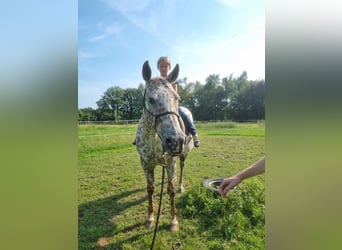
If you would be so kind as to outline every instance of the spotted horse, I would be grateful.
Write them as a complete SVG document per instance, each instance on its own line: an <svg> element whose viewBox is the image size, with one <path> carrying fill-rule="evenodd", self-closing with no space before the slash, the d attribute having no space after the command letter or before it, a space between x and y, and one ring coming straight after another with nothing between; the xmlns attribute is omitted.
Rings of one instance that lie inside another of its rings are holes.
<svg viewBox="0 0 342 250"><path fill-rule="evenodd" d="M146 221L146 228L152 228L154 220L154 203L153 199L154 187L154 170L157 165L164 167L167 173L167 191L170 197L171 209L171 216L170 231L179 231L179 226L176 215L175 199L176 171L176 163L177 157L180 157L180 167L179 192L184 192L183 181L183 175L184 163L188 154L194 145L191 134L187 133L182 120L178 113L178 103L180 98L173 88L171 83L175 81L178 77L179 71L179 64L176 65L166 78L158 77L151 78L152 71L148 61L145 61L142 68L142 75L145 82L145 88L143 106L144 104L144 111L138 125L136 137L136 147L140 157L141 165L144 171L147 182L148 206L148 213ZM191 113L186 109L182 107L185 112L189 114L192 120Z"/></svg>

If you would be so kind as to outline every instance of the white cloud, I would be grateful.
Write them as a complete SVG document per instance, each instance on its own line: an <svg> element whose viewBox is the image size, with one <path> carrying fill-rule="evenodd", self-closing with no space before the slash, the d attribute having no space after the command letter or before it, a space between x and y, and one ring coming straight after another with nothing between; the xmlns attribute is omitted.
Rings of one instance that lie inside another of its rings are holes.
<svg viewBox="0 0 342 250"><path fill-rule="evenodd" d="M219 74L221 78L232 74L237 78L245 69L250 80L265 78L264 72L265 70L265 53L264 32L260 31L256 32L248 32L237 36L230 39L218 38L207 41L198 41L181 45L176 52L177 61L181 62L180 63L182 77L187 77L189 82L200 81L201 83L205 83L205 79L211 74Z"/></svg>
<svg viewBox="0 0 342 250"><path fill-rule="evenodd" d="M137 12L141 11L148 5L150 1L148 0L103 0L103 2L107 4L109 7L113 8L118 11L123 12Z"/></svg>
<svg viewBox="0 0 342 250"><path fill-rule="evenodd" d="M157 11L155 11L155 8L151 8L148 12L143 12L150 3L150 0L103 0L108 6L118 12L124 17L132 24L155 38L159 41L167 46L172 47L172 43L169 42L169 39L165 38L166 34L164 30L166 24L170 23L170 13L174 11L174 1L168 1L162 2Z"/></svg>
<svg viewBox="0 0 342 250"><path fill-rule="evenodd" d="M117 23L113 23L113 24L102 27L101 23L99 28L101 33L101 34L94 36L88 39L89 42L92 43L98 42L113 35L118 34L121 32L121 28Z"/></svg>
<svg viewBox="0 0 342 250"><path fill-rule="evenodd" d="M106 36L104 34L100 35L94 36L88 39L89 42L92 43L97 42L103 40Z"/></svg>
<svg viewBox="0 0 342 250"><path fill-rule="evenodd" d="M94 58L98 57L96 54L88 52L86 52L82 50L78 50L78 56L80 59L87 58Z"/></svg>

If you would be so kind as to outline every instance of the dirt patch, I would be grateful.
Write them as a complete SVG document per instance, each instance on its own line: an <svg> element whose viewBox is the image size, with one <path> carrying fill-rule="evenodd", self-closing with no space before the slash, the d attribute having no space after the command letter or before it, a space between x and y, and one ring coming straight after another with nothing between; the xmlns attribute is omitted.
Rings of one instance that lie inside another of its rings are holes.
<svg viewBox="0 0 342 250"><path fill-rule="evenodd" d="M109 245L110 243L109 239L105 237L102 237L97 241L96 246L96 247L101 248L103 248Z"/></svg>

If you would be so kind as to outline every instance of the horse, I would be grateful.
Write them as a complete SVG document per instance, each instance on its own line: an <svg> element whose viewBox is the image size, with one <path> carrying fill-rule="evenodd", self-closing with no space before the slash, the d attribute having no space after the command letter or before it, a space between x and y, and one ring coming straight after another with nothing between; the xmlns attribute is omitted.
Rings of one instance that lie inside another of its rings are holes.
<svg viewBox="0 0 342 250"><path fill-rule="evenodd" d="M154 170L157 165L161 165L167 171L167 191L170 197L171 209L171 214L170 231L179 231L179 225L177 220L175 203L176 167L177 157L180 157L180 163L181 171L179 183L179 192L184 192L183 181L183 171L185 159L190 151L194 146L191 134L186 135L186 129L182 120L178 112L178 103L180 98L173 88L171 83L175 82L178 77L179 71L179 64L176 65L166 78L158 77L151 78L152 71L148 61L145 61L142 68L142 75L145 82L145 88L143 104L144 106L144 111L138 125L136 137L136 148L140 156L140 161L147 181L148 207L148 213L145 226L150 229L153 225L154 219L154 206L153 202L154 182ZM187 113L191 113L187 109Z"/></svg>

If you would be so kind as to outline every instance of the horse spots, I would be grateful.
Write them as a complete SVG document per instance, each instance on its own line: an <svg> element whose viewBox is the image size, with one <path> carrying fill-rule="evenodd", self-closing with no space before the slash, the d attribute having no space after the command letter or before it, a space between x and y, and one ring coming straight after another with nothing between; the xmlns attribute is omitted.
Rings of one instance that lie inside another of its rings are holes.
<svg viewBox="0 0 342 250"><path fill-rule="evenodd" d="M141 165L146 176L149 206L146 226L152 224L147 222L153 221L153 210L154 170L157 165L165 166L168 177L168 192L170 196L171 208L171 230L178 230L178 224L176 216L175 200L176 169L176 157L173 156L174 153L181 154L186 153L182 155L183 163L180 164L184 167L184 161L188 152L189 152L193 145L191 144L183 146L185 135L180 126L178 118L178 104L179 96L165 79L158 77L150 79L150 75L145 72L151 72L150 66L145 63L143 67L143 76L146 81L144 100L144 107L145 111L139 121L136 138L136 147L141 159ZM173 70L169 75L178 75L178 69L175 71ZM186 141L193 143L190 139Z"/></svg>

